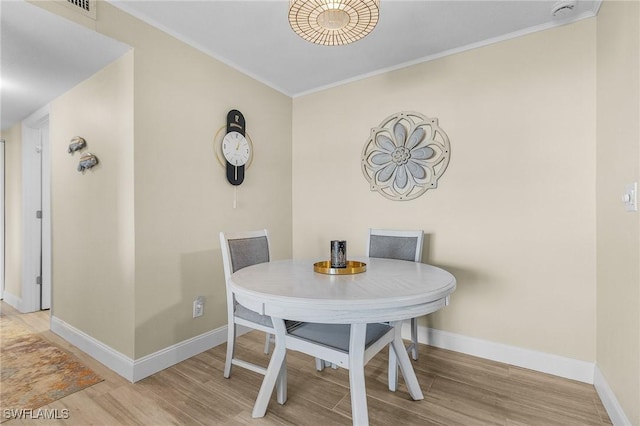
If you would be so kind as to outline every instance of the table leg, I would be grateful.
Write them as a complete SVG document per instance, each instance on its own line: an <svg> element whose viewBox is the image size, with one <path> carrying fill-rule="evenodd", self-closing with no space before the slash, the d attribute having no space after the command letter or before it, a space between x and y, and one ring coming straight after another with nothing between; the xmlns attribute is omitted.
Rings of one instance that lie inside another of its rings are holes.
<svg viewBox="0 0 640 426"><path fill-rule="evenodd" d="M286 332L284 320L272 317L274 328L276 332L276 338L274 350L272 355L255 403L252 414L252 418L264 417L266 413L267 407L276 383L280 377L281 380L278 387L278 403L284 403L281 399L283 396L286 400L286 373L281 373L286 366L285 362L286 348L285 340Z"/></svg>
<svg viewBox="0 0 640 426"><path fill-rule="evenodd" d="M410 347L411 347L411 351L412 359L414 360L418 360L418 350L417 343L418 339L417 335L418 331L417 325L417 318L413 318L410 320L411 328L411 339L412 341Z"/></svg>
<svg viewBox="0 0 640 426"><path fill-rule="evenodd" d="M389 345L389 354L388 377L388 382L389 390L393 392L397 391L398 381L398 364L396 355L392 345ZM396 332L400 332L398 329Z"/></svg>
<svg viewBox="0 0 640 426"><path fill-rule="evenodd" d="M410 360L402 339L400 330L401 330L402 321L395 321L390 324L396 329L395 336L392 345L394 351L407 387L412 399L416 400L420 400L424 399L421 389Z"/></svg>
<svg viewBox="0 0 640 426"><path fill-rule="evenodd" d="M364 355L366 332L367 324L351 324L349 352L349 369L350 387L352 411L352 419L354 425L368 425L368 412L366 396L364 369Z"/></svg>
<svg viewBox="0 0 640 426"><path fill-rule="evenodd" d="M276 383L277 399L278 403L282 405L286 402L287 398L287 372L286 355L281 366L279 376Z"/></svg>

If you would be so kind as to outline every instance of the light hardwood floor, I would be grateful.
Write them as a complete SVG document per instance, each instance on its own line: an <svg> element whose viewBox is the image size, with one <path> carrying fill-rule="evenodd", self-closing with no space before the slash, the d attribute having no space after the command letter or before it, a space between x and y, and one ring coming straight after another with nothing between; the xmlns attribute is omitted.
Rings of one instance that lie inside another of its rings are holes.
<svg viewBox="0 0 640 426"><path fill-rule="evenodd" d="M218 346L134 384L130 383L48 330L49 326L49 312L21 314L2 301L1 309L5 315L15 315L36 332L75 355L104 378L103 382L54 402L43 408L69 410L69 419L54 421L15 419L4 422L3 426L23 424L116 425L347 425L351 425L348 371L343 369L315 372L313 358L294 352L288 354L288 402L281 406L272 398L265 418L251 419L251 410L262 379L258 374L234 366L231 379L223 379L225 345ZM412 361L425 397L422 401L411 401L402 380L396 393L387 390L387 351L382 351L365 367L370 423L376 425L611 425L593 386L495 362L427 346L420 345L420 360ZM267 365L269 357L262 353L264 338L262 333L252 332L238 338L238 352L248 359Z"/></svg>

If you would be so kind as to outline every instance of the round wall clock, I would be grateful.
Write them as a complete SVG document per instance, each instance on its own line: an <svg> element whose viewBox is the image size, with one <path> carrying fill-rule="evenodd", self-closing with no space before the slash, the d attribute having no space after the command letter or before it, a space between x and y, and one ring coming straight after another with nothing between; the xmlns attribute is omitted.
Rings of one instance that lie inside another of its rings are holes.
<svg viewBox="0 0 640 426"><path fill-rule="evenodd" d="M437 118L430 118L416 112L399 112L384 119L379 126L371 129L371 133L363 149L361 157L361 166L364 177L369 183L371 191L376 191L388 199L399 201L412 200L424 194L427 190L436 188L438 180L444 173L449 163L451 150L448 136L439 125Z"/></svg>
<svg viewBox="0 0 640 426"><path fill-rule="evenodd" d="M245 165L249 158L250 152L250 148L245 136L238 132L232 131L225 135L222 142L222 151L227 163L235 168Z"/></svg>
<svg viewBox="0 0 640 426"><path fill-rule="evenodd" d="M244 180L246 170L251 162L253 155L253 148L251 140L249 136L246 132L246 124L245 119L241 112L237 110L230 110L227 115L227 124L218 131L215 138L216 153L219 160L226 169L226 175L228 182L235 186L242 184Z"/></svg>

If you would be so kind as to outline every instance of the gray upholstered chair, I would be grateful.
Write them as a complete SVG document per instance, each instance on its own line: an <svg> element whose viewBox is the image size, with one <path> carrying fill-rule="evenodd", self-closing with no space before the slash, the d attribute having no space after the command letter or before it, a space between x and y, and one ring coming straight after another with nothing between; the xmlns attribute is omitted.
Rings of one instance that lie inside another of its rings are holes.
<svg viewBox="0 0 640 426"><path fill-rule="evenodd" d="M301 322L293 325L274 317L274 323L277 339L284 339L286 350L295 350L315 357L337 367L341 367L349 370L349 380L351 391L352 415L354 425L368 424L366 397L363 399L356 396L365 394L364 366L379 352L389 345L389 351L395 354L393 346L403 348L399 332L399 323L368 323L363 331L364 336L360 335L364 344L360 346L355 342L360 342L357 335L352 342L351 332L354 330L350 324L330 324ZM262 388L253 411L264 411L271 396L267 394L261 397ZM284 394L286 397L286 374L282 375L282 370L280 387L284 389ZM397 381L389 382L389 389L395 391L397 387ZM407 385L419 388L419 384L414 382ZM394 372L398 368L394 358ZM283 360L283 370L287 366ZM268 377L265 381L273 380Z"/></svg>
<svg viewBox="0 0 640 426"><path fill-rule="evenodd" d="M225 284L234 272L245 267L270 261L270 253L268 231L264 230L240 232L220 233L220 241L225 278ZM271 318L248 309L236 302L233 292L229 288L227 283L226 292L227 296L228 328L227 352L224 373L224 377L229 378L233 364L265 375L266 369L235 357L235 350L236 329L239 325L266 332L265 353L268 353L271 336L274 332Z"/></svg>
<svg viewBox="0 0 640 426"><path fill-rule="evenodd" d="M424 234L422 230L397 230L375 229L369 229L369 231L365 253L367 257L386 258L403 260L417 262L421 262ZM414 360L418 360L417 318L411 318L411 343L407 348Z"/></svg>

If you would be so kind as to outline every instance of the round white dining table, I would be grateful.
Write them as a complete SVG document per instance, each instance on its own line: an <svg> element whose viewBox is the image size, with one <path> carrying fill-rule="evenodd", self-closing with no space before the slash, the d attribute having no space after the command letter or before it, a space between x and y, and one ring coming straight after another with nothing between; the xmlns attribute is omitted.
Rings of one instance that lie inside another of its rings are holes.
<svg viewBox="0 0 640 426"><path fill-rule="evenodd" d="M352 259L366 263L366 271L349 275L331 275L314 271L314 260L280 260L253 265L239 270L231 275L228 284L238 302L249 309L277 320L283 319L307 322L341 324L351 324L351 338L365 335L367 323L389 322L398 328L401 321L437 311L448 304L450 295L456 289L456 279L452 274L443 269L427 264L392 259L363 257ZM281 364L271 361L254 407L253 417L264 417ZM411 397L415 400L423 398L416 376L406 351L395 351ZM351 389L354 424L356 412L365 411L364 416L366 420L366 393L364 387L364 374L362 371L362 389ZM283 344L278 345L278 335L272 361L278 351L283 358L286 350ZM400 330L397 340L401 343ZM392 386L390 375L390 389L395 390Z"/></svg>

